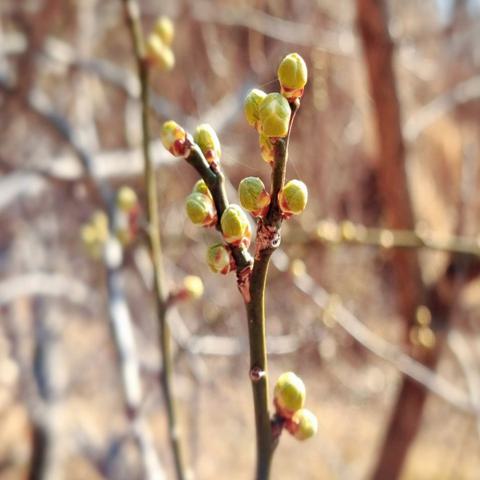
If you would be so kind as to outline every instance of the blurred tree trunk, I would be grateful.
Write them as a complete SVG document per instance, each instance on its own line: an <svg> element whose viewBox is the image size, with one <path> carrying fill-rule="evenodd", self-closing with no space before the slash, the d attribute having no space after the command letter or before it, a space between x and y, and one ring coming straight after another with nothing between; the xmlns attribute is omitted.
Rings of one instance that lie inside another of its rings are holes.
<svg viewBox="0 0 480 480"><path fill-rule="evenodd" d="M402 137L401 116L393 65L394 46L388 32L388 21L385 0L357 0L357 22L363 46L372 97L374 104L378 146L378 169L379 187L382 197L385 220L389 228L400 229L414 229L415 221L408 186L405 164L405 145ZM405 324L405 341L414 357L430 368L435 369L443 345L451 302L446 285L451 285L451 276L446 276L428 293L422 281L420 267L416 251L396 250L391 253L390 261L393 273L398 307ZM407 377L403 377L399 391L372 476L376 480L393 480L399 478L409 449L413 442L419 429L428 393L423 387ZM415 325L417 310L419 305L427 305L432 314L433 321L432 328L436 333L436 343L434 348L413 347L410 343L409 334L411 327Z"/></svg>

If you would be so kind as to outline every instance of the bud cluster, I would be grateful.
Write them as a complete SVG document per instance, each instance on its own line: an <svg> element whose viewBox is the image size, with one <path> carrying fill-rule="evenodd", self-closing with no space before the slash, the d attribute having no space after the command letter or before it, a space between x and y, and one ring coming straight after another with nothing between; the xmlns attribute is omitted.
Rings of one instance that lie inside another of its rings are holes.
<svg viewBox="0 0 480 480"><path fill-rule="evenodd" d="M140 210L139 205L138 198L134 190L127 186L123 186L117 191L116 200L116 207L114 217L114 232L121 244L125 246L131 243L136 237L138 230L138 223Z"/></svg>
<svg viewBox="0 0 480 480"><path fill-rule="evenodd" d="M302 380L293 372L284 372L278 379L274 388L274 403L277 416L283 418L285 429L290 433L298 440L305 440L315 435L317 428L317 420L314 414L304 407L306 392L305 386Z"/></svg>
<svg viewBox="0 0 480 480"><path fill-rule="evenodd" d="M170 47L174 36L174 26L172 22L168 17L162 16L157 21L146 42L145 49L147 58L152 65L162 71L169 71L174 67L175 59L173 52Z"/></svg>

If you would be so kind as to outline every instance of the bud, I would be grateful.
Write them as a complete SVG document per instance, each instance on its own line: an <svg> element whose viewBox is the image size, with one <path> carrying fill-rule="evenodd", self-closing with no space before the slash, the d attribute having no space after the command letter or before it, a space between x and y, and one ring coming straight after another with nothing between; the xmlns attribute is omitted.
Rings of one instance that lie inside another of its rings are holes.
<svg viewBox="0 0 480 480"><path fill-rule="evenodd" d="M187 197L185 206L187 215L194 225L204 226L210 226L216 224L216 211L212 199L208 196L201 193L192 193Z"/></svg>
<svg viewBox="0 0 480 480"><path fill-rule="evenodd" d="M87 251L92 257L97 258L100 256L101 250L101 246L98 240L96 230L94 226L90 224L84 224L81 229L81 238L84 245Z"/></svg>
<svg viewBox="0 0 480 480"><path fill-rule="evenodd" d="M190 141L186 132L182 127L172 120L171 120L164 123L160 134L161 140L165 148L176 157L183 156L187 156L189 153Z"/></svg>
<svg viewBox="0 0 480 480"><path fill-rule="evenodd" d="M210 191L208 187L203 179L199 179L195 184L192 191L194 193L201 193L207 196L212 199L214 199L213 198Z"/></svg>
<svg viewBox="0 0 480 480"><path fill-rule="evenodd" d="M207 252L207 263L212 272L216 273L225 274L229 273L234 267L234 263L229 250L225 245L221 244L217 244L210 246Z"/></svg>
<svg viewBox="0 0 480 480"><path fill-rule="evenodd" d="M131 243L134 238L134 234L130 227L129 213L120 209L115 212L114 221L114 229L116 236L122 245L122 246L126 246Z"/></svg>
<svg viewBox="0 0 480 480"><path fill-rule="evenodd" d="M246 119L249 125L257 129L258 131L259 121L259 111L260 105L263 101L267 95L266 93L261 90L257 89L252 89L247 95L244 102L244 110Z"/></svg>
<svg viewBox="0 0 480 480"><path fill-rule="evenodd" d="M310 438L316 434L318 429L318 422L316 417L309 409L303 408L295 412L295 413L289 422L286 423L286 428L296 439L301 441L306 440Z"/></svg>
<svg viewBox="0 0 480 480"><path fill-rule="evenodd" d="M293 101L303 95L304 88L307 82L308 76L307 67L302 57L296 53L292 53L283 58L280 64L277 72L282 94L290 101Z"/></svg>
<svg viewBox="0 0 480 480"><path fill-rule="evenodd" d="M155 32L149 35L145 48L147 59L156 67L161 70L168 71L172 70L175 63L175 59L174 55L172 51L162 40Z"/></svg>
<svg viewBox="0 0 480 480"><path fill-rule="evenodd" d="M262 133L268 137L285 137L288 131L291 113L291 109L287 100L280 93L269 93L262 102L259 109L259 117Z"/></svg>
<svg viewBox="0 0 480 480"><path fill-rule="evenodd" d="M285 216L287 217L300 214L305 209L308 199L308 191L306 186L302 181L296 180L290 180L278 194L278 200L280 208Z"/></svg>
<svg viewBox="0 0 480 480"><path fill-rule="evenodd" d="M268 137L260 133L259 138L259 144L262 157L264 161L268 163L273 164L275 157L275 148L269 137Z"/></svg>
<svg viewBox="0 0 480 480"><path fill-rule="evenodd" d="M284 372L278 379L274 388L274 403L278 414L285 418L291 418L295 412L303 407L305 401L306 393L305 386L302 380L293 372Z"/></svg>
<svg viewBox="0 0 480 480"><path fill-rule="evenodd" d="M201 298L203 294L204 290L203 282L200 277L192 275L188 275L183 280L183 285L182 292L184 293L185 299L190 299L195 300Z"/></svg>
<svg viewBox="0 0 480 480"><path fill-rule="evenodd" d="M251 233L249 222L245 212L238 205L232 204L225 209L221 218L221 227L224 238L227 243L237 246L241 246L248 248L250 243Z"/></svg>
<svg viewBox="0 0 480 480"><path fill-rule="evenodd" d="M221 154L221 148L219 140L217 135L213 128L208 124L202 124L197 127L195 132L194 139L195 142L200 148L208 162L210 164L219 162Z"/></svg>
<svg viewBox="0 0 480 480"><path fill-rule="evenodd" d="M138 201L137 195L133 189L127 186L122 186L117 192L117 208L124 212L128 213L137 205Z"/></svg>
<svg viewBox="0 0 480 480"><path fill-rule="evenodd" d="M162 41L166 46L170 46L173 40L174 34L174 29L175 31L174 25L170 18L165 16L161 16L157 21L154 27L154 32Z"/></svg>
<svg viewBox="0 0 480 480"><path fill-rule="evenodd" d="M238 190L240 202L243 208L250 212L255 216L262 216L270 203L270 195L266 190L264 184L260 178L256 177L247 177L240 182Z"/></svg>
<svg viewBox="0 0 480 480"><path fill-rule="evenodd" d="M105 242L107 239L109 234L108 229L109 228L108 221L108 217L104 211L98 210L93 215L91 219L91 224L95 230L97 239L100 242Z"/></svg>

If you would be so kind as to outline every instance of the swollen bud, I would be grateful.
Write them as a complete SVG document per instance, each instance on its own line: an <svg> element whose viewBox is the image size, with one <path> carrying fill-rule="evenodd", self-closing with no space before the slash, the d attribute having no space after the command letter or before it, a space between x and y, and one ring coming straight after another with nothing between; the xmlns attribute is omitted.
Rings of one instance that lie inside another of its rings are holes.
<svg viewBox="0 0 480 480"><path fill-rule="evenodd" d="M259 109L259 119L261 127L261 132L268 137L285 137L288 131L291 113L291 109L287 100L280 93L269 93L262 102Z"/></svg>
<svg viewBox="0 0 480 480"><path fill-rule="evenodd" d="M292 53L283 58L280 64L277 72L282 94L290 101L293 101L303 95L304 88L307 82L308 76L308 72L306 64L302 57L296 53Z"/></svg>
<svg viewBox="0 0 480 480"><path fill-rule="evenodd" d="M186 132L183 128L174 121L171 120L164 123L160 134L161 140L165 148L176 157L187 156L190 150L190 141Z"/></svg>
<svg viewBox="0 0 480 480"><path fill-rule="evenodd" d="M203 294L204 290L203 282L200 277L192 275L188 275L183 280L183 286L182 291L185 299L190 299L195 300L201 298Z"/></svg>
<svg viewBox="0 0 480 480"><path fill-rule="evenodd" d="M252 89L247 95L244 102L244 110L246 119L249 125L257 129L258 131L259 123L259 111L260 105L263 101L267 95L266 93L261 90L257 89Z"/></svg>
<svg viewBox="0 0 480 480"><path fill-rule="evenodd" d="M170 46L173 40L174 34L174 25L170 18L165 16L161 16L155 24L154 28L154 32L163 42L166 46Z"/></svg>
<svg viewBox="0 0 480 480"><path fill-rule="evenodd" d="M251 236L251 232L248 219L244 211L237 205L231 204L224 211L221 218L221 227L224 239L228 243L237 246L249 247Z"/></svg>
<svg viewBox="0 0 480 480"><path fill-rule="evenodd" d="M310 438L316 434L318 429L318 422L316 417L309 409L303 408L295 412L295 413L289 422L286 423L286 428L296 439L301 441L306 440Z"/></svg>
<svg viewBox="0 0 480 480"><path fill-rule="evenodd" d="M278 200L280 208L285 216L298 215L305 209L308 199L308 191L306 186L301 180L291 180L285 184L284 188L278 193Z"/></svg>
<svg viewBox="0 0 480 480"><path fill-rule="evenodd" d="M216 223L216 211L212 199L206 195L199 193L192 193L187 197L185 207L187 215L192 222L196 225L205 227L213 225Z"/></svg>
<svg viewBox="0 0 480 480"><path fill-rule="evenodd" d="M174 66L175 62L175 58L173 53L171 49L166 45L158 35L154 32L155 33L150 34L147 40L145 48L146 52L146 56L150 63L154 66L161 70L168 71L172 70Z"/></svg>
<svg viewBox="0 0 480 480"><path fill-rule="evenodd" d="M213 198L210 191L208 187L203 179L199 179L195 184L192 191L194 193L201 193L207 196L212 199Z"/></svg>
<svg viewBox="0 0 480 480"><path fill-rule="evenodd" d="M293 372L284 372L278 379L274 388L274 403L278 414L287 419L292 417L296 411L302 408L305 402L306 392L305 386L302 380Z"/></svg>
<svg viewBox="0 0 480 480"><path fill-rule="evenodd" d="M256 177L247 177L240 182L238 190L240 202L243 208L251 213L255 216L262 216L270 203L270 195L266 190L264 184L260 178Z"/></svg>
<svg viewBox="0 0 480 480"><path fill-rule="evenodd" d="M234 267L234 263L229 250L225 245L221 244L217 244L210 246L207 252L207 263L212 272L216 273L225 274L229 273Z"/></svg>
<svg viewBox="0 0 480 480"><path fill-rule="evenodd" d="M221 148L219 140L217 135L214 129L208 124L202 124L197 127L194 135L194 139L195 143L199 146L201 150L209 164L218 163L220 159L221 153Z"/></svg>
<svg viewBox="0 0 480 480"><path fill-rule="evenodd" d="M127 213L131 211L138 203L138 198L134 190L127 186L122 186L118 191L116 200L117 208L122 211Z"/></svg>
<svg viewBox="0 0 480 480"><path fill-rule="evenodd" d="M259 143L261 155L264 161L270 164L274 163L275 157L275 149L274 145L271 141L270 138L260 133L259 138Z"/></svg>

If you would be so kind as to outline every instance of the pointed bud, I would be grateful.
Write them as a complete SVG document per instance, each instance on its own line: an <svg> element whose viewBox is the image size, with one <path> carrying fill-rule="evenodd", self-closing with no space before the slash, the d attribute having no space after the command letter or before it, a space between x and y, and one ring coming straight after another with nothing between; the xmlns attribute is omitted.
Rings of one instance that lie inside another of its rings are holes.
<svg viewBox="0 0 480 480"><path fill-rule="evenodd" d="M169 71L173 69L175 63L175 59L174 55L172 51L162 40L155 32L149 35L145 48L147 58L152 65L160 70Z"/></svg>
<svg viewBox="0 0 480 480"><path fill-rule="evenodd" d="M214 129L208 124L202 124L197 127L195 132L194 139L195 143L199 146L209 164L216 163L220 162L221 150L220 142L216 133Z"/></svg>
<svg viewBox="0 0 480 480"><path fill-rule="evenodd" d="M308 79L308 71L304 60L298 53L291 53L285 57L280 64L277 72L279 81L281 86L281 92L289 101L293 101L303 95L304 88Z"/></svg>
<svg viewBox="0 0 480 480"><path fill-rule="evenodd" d="M234 263L229 250L225 245L221 244L216 244L208 248L207 254L207 261L208 265L212 272L216 273L225 274L229 273L234 267Z"/></svg>
<svg viewBox="0 0 480 480"><path fill-rule="evenodd" d="M182 127L172 120L171 120L164 123L160 134L161 140L165 148L176 157L184 156L188 156L190 149L190 138Z"/></svg>
<svg viewBox="0 0 480 480"><path fill-rule="evenodd" d="M263 101L267 95L266 93L261 90L257 89L252 89L247 95L244 102L244 111L246 119L249 125L257 129L258 131L259 123L259 111L260 105Z"/></svg>
<svg viewBox="0 0 480 480"><path fill-rule="evenodd" d="M298 215L305 209L308 199L308 190L305 184L298 180L290 180L278 194L278 200L280 208L285 216Z"/></svg>
<svg viewBox="0 0 480 480"><path fill-rule="evenodd" d="M266 190L264 184L260 178L256 177L247 177L240 182L238 190L240 202L243 208L251 213L255 216L262 216L270 203L270 195Z"/></svg>
<svg viewBox="0 0 480 480"><path fill-rule="evenodd" d="M205 227L213 225L216 223L216 211L212 199L206 195L199 193L192 193L187 197L185 206L187 215L192 222L196 225Z"/></svg>
<svg viewBox="0 0 480 480"><path fill-rule="evenodd" d="M213 199L212 195L208 187L203 179L199 179L195 184L193 188L192 193L201 193L207 196L212 199Z"/></svg>
<svg viewBox="0 0 480 480"><path fill-rule="evenodd" d="M242 246L246 248L250 245L251 233L249 222L245 213L240 206L231 203L225 210L221 218L221 227L224 238L227 243L237 246Z"/></svg>
<svg viewBox="0 0 480 480"><path fill-rule="evenodd" d="M204 286L202 281L200 277L192 275L188 275L183 279L182 298L190 300L196 300L202 297L204 290Z"/></svg>
<svg viewBox="0 0 480 480"><path fill-rule="evenodd" d="M303 408L297 411L296 411L290 421L286 422L285 427L296 439L301 441L306 440L310 438L316 434L318 429L318 422L316 417L309 409Z"/></svg>
<svg viewBox="0 0 480 480"><path fill-rule="evenodd" d="M305 401L306 393L305 386L302 380L293 372L284 372L278 379L274 388L274 403L278 414L285 418L291 418L295 412L303 407Z"/></svg>
<svg viewBox="0 0 480 480"><path fill-rule="evenodd" d="M259 138L259 144L262 158L266 162L272 164L275 159L275 149L274 145L271 141L270 138L260 133Z"/></svg>
<svg viewBox="0 0 480 480"><path fill-rule="evenodd" d="M128 213L136 206L138 202L138 198L134 190L127 186L122 186L117 192L117 198L116 200L117 208L124 212Z"/></svg>
<svg viewBox="0 0 480 480"><path fill-rule="evenodd" d="M154 32L163 42L166 46L170 46L173 40L174 34L174 29L175 31L174 25L170 18L165 16L161 16L155 24L154 28Z"/></svg>
<svg viewBox="0 0 480 480"><path fill-rule="evenodd" d="M270 93L265 98L260 105L259 116L262 133L268 137L285 137L288 131L291 113L291 109L287 100L280 93Z"/></svg>

